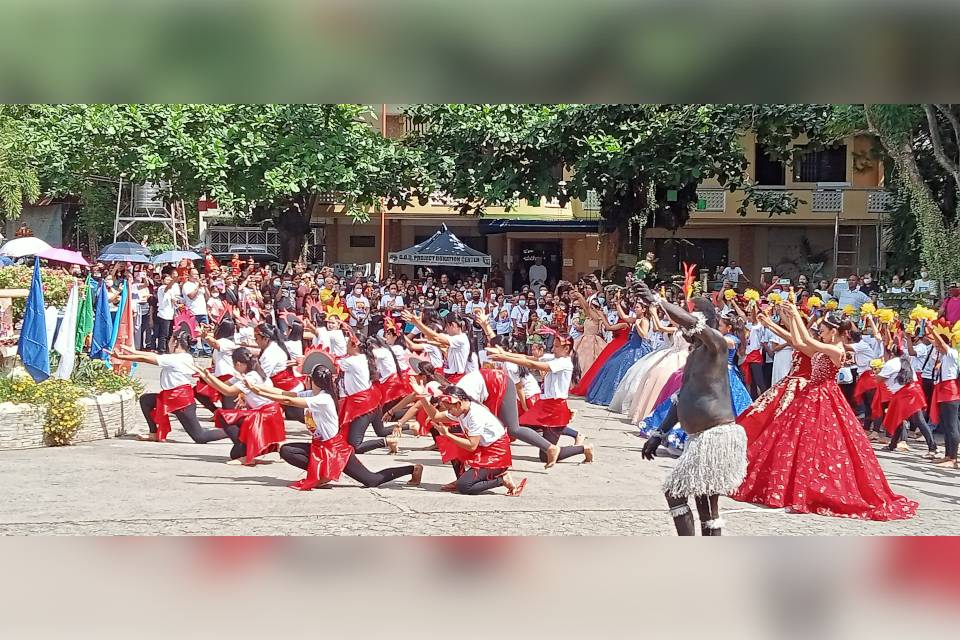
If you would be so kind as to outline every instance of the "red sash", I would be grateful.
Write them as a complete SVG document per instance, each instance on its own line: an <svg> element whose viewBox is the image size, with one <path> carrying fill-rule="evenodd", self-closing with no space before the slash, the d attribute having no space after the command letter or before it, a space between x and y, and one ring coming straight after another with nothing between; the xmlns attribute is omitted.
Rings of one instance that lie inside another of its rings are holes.
<svg viewBox="0 0 960 640"><path fill-rule="evenodd" d="M279 444L285 440L285 426L283 409L277 402L272 402L256 409L217 409L214 414L215 423L218 417L225 423L229 425L240 425L239 440L246 445L245 462L249 463L262 454L276 450Z"/></svg>
<svg viewBox="0 0 960 640"><path fill-rule="evenodd" d="M222 395L218 390L201 379L196 383L195 390L195 394L208 398L214 403L219 403L222 399ZM233 377L232 374L225 374L216 377L220 380L228 384ZM212 373L214 369L209 367L207 371Z"/></svg>
<svg viewBox="0 0 960 640"><path fill-rule="evenodd" d="M914 380L893 394L883 420L883 425L888 434L892 436L898 427L913 414L926 408L927 404L921 385Z"/></svg>
<svg viewBox="0 0 960 640"><path fill-rule="evenodd" d="M512 465L512 457L509 437L505 433L501 438L487 446L479 446L474 452L463 448L445 436L441 435L437 436L436 441L443 462L459 461L466 467L471 468L506 469Z"/></svg>
<svg viewBox="0 0 960 640"><path fill-rule="evenodd" d="M403 375L393 374L385 380L378 382L376 386L381 395L382 403L385 404L401 399L413 393L413 389L409 381L409 376L404 374Z"/></svg>
<svg viewBox="0 0 960 640"><path fill-rule="evenodd" d="M566 399L541 399L535 405L521 415L519 419L519 424L525 426L547 428L565 428L569 423L572 417Z"/></svg>
<svg viewBox="0 0 960 640"><path fill-rule="evenodd" d="M868 369L859 375L854 388L853 395L855 401L860 403L864 394L868 391L876 389L879 383L875 373L872 369Z"/></svg>
<svg viewBox="0 0 960 640"><path fill-rule="evenodd" d="M756 364L763 363L762 351L758 349L747 354L740 366L745 385L749 388L752 379L750 371L750 364Z"/></svg>
<svg viewBox="0 0 960 640"><path fill-rule="evenodd" d="M171 389L161 390L158 395L156 404L152 412L151 416L157 427L157 441L164 441L171 430L169 414L178 411L195 403L194 388L190 385L182 385Z"/></svg>
<svg viewBox="0 0 960 640"><path fill-rule="evenodd" d="M341 401L338 413L339 417L341 430L349 425L354 419L374 411L382 405L380 393L376 388L372 387L364 391L348 396Z"/></svg>
<svg viewBox="0 0 960 640"><path fill-rule="evenodd" d="M948 402L960 400L960 383L954 378L953 380L941 381L934 386L930 408L930 418L932 423L939 425L940 411L939 404L943 402Z"/></svg>
<svg viewBox="0 0 960 640"><path fill-rule="evenodd" d="M289 367L273 375L270 379L273 386L286 391L294 391L299 386L303 384L303 380L293 374Z"/></svg>
<svg viewBox="0 0 960 640"><path fill-rule="evenodd" d="M448 373L444 372L444 376L450 383L454 385L462 379L466 374L465 372L457 373Z"/></svg>
<svg viewBox="0 0 960 640"><path fill-rule="evenodd" d="M539 393L531 397L526 398L526 406L531 409L539 402L541 397ZM518 399L518 415L523 415L526 411Z"/></svg>
<svg viewBox="0 0 960 640"><path fill-rule="evenodd" d="M480 372L484 380L487 391L487 398L484 404L495 416L499 416L501 404L506 391L507 377L503 370L493 369L481 369Z"/></svg>
<svg viewBox="0 0 960 640"><path fill-rule="evenodd" d="M343 429L332 438L321 442L317 439L312 439L306 478L288 485L292 488L305 491L311 490L322 480L335 481L339 479L354 450L345 437Z"/></svg>

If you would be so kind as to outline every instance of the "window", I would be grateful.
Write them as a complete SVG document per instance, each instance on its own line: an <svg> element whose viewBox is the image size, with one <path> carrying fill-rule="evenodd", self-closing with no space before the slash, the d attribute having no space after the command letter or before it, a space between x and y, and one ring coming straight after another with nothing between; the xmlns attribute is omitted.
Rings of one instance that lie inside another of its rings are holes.
<svg viewBox="0 0 960 640"><path fill-rule="evenodd" d="M756 180L757 184L762 185L781 186L785 186L785 167L783 162L771 158L767 155L765 147L758 143L755 148L755 163L754 161Z"/></svg>
<svg viewBox="0 0 960 640"><path fill-rule="evenodd" d="M797 182L815 183L820 182L846 182L846 172L847 156L846 145L839 145L835 147L803 153L799 160L795 163L794 178Z"/></svg>
<svg viewBox="0 0 960 640"><path fill-rule="evenodd" d="M350 235L350 247L355 248L372 248L376 246L375 236L371 235Z"/></svg>

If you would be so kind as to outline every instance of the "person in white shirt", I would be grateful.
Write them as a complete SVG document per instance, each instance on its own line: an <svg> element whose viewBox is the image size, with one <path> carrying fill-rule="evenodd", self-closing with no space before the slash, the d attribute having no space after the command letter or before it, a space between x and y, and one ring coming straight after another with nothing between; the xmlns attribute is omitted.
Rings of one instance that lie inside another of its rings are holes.
<svg viewBox="0 0 960 640"><path fill-rule="evenodd" d="M310 443L290 443L282 445L279 452L282 459L293 466L308 471L305 478L289 486L298 490L309 490L338 480L343 473L368 488L375 487L404 476L412 476L407 485L416 486L421 482L423 466L419 464L393 467L374 472L363 465L341 429L341 419L337 410L338 398L335 375L328 366L316 366L309 373L312 389L296 393L274 389L261 388L251 385L255 391L270 399L304 411L306 424L313 437Z"/></svg>
<svg viewBox="0 0 960 640"><path fill-rule="evenodd" d="M736 261L730 260L729 265L722 270L720 279L729 281L735 290L738 286L739 280L742 278L745 282L749 283L750 281L745 275L741 267L737 265Z"/></svg>
<svg viewBox="0 0 960 640"><path fill-rule="evenodd" d="M745 324L747 335L747 343L745 349L744 365L749 373L749 382L748 386L752 395L755 399L769 388L764 369L765 343L767 339L767 329L756 320L756 312L751 309L751 317L753 321Z"/></svg>
<svg viewBox="0 0 960 640"><path fill-rule="evenodd" d="M424 337L446 349L444 368L444 374L451 383L455 384L473 367L471 363L476 364L471 356L475 355L470 339L465 332L466 320L455 313L448 313L443 321L444 325L444 333L440 333L423 323L421 318L408 311L404 311L401 316L405 322L412 324L420 330Z"/></svg>
<svg viewBox="0 0 960 640"><path fill-rule="evenodd" d="M370 303L368 298L363 295L363 290L361 284L355 285L351 294L347 295L345 301L350 317L350 325L355 328L360 324L364 324L367 319L367 315L370 308Z"/></svg>
<svg viewBox="0 0 960 640"><path fill-rule="evenodd" d="M487 351L491 360L509 362L544 373L543 390L539 401L518 417L520 429L538 428L542 430L543 436L529 443L540 448L540 457L548 469L559 461L578 455L584 455L584 462L593 462L593 444L585 443L578 435L575 445L560 447L557 442L573 416L566 404L576 369L572 358L572 341L568 336L557 334L554 339L552 359L546 361L538 360L519 354L507 352L497 347L488 347ZM524 431L525 438L530 436ZM517 438L526 441L518 435Z"/></svg>
<svg viewBox="0 0 960 640"><path fill-rule="evenodd" d="M548 273L546 267L542 264L543 260L539 255L535 259L535 264L530 266L528 273L529 282L531 289L536 290L547 283Z"/></svg>
<svg viewBox="0 0 960 640"><path fill-rule="evenodd" d="M182 296L179 286L173 279L169 273L162 278L162 284L157 290L157 349L159 353L167 353L167 345L171 335L172 324L176 311L176 300Z"/></svg>
<svg viewBox="0 0 960 640"><path fill-rule="evenodd" d="M960 443L960 420L957 415L960 410L960 382L958 382L958 362L960 358L957 348L960 344L960 332L945 336L933 331L932 325L927 324L927 336L932 340L933 346L941 355L938 379L934 387L930 407L931 422L938 425L943 430L945 441L945 456L933 462L939 466L949 468L958 468L957 456Z"/></svg>
<svg viewBox="0 0 960 640"><path fill-rule="evenodd" d="M233 364L232 353L239 346L234 340L236 334L234 322L229 318L225 318L217 326L212 334L206 326L200 330L200 338L212 348L212 374L223 382L229 382L236 374ZM216 403L220 402L223 408L234 408L234 396L224 396L214 387L206 383L201 379L195 387L196 400L213 414L217 409Z"/></svg>
<svg viewBox="0 0 960 640"><path fill-rule="evenodd" d="M447 386L437 399L438 409L426 400L426 389L415 382L414 388L422 396L418 402L437 431L436 442L444 462L451 462L458 479L442 488L468 495L476 495L500 486L507 488L507 495L516 497L520 496L526 484L526 479L516 484L509 471L512 461L509 435L505 426L486 406L471 399L465 391L456 386ZM454 432L448 423L457 422L461 432Z"/></svg>
<svg viewBox="0 0 960 640"><path fill-rule="evenodd" d="M886 447L888 451L909 450L909 446L904 439L904 423L908 422L912 426L919 429L925 440L928 447L928 452L925 457L932 460L937 458L937 447L923 413L926 403L922 389L918 383L908 357L904 356L897 350L893 357L883 365L877 375L890 392L891 398L883 420L883 426L891 436L890 444Z"/></svg>
<svg viewBox="0 0 960 640"><path fill-rule="evenodd" d="M878 436L873 434L875 429L879 431L882 416L878 412L874 411L875 397L879 383L871 364L875 359L883 359L884 351L882 342L873 335L878 331L872 317L868 316L866 320L866 333L860 334L852 331L850 349L853 353L854 365L857 374L856 383L853 390L853 408L858 414L862 414L864 428L870 434L871 440L878 441Z"/></svg>
<svg viewBox="0 0 960 640"><path fill-rule="evenodd" d="M217 409L214 413L214 425L225 432L234 444L229 455L228 464L241 464L252 466L260 455L276 450L286 438L283 408L278 403L255 392L251 386L266 386L266 379L256 358L247 348L238 347L231 354L232 366L236 374L226 383L209 371L195 367L197 373L204 382L214 388L225 397L238 398L243 396L243 408Z"/></svg>
<svg viewBox="0 0 960 640"><path fill-rule="evenodd" d="M782 379L788 375L792 367L793 347L778 335L772 334L769 341L771 350L773 354L773 366L771 384L775 385Z"/></svg>
<svg viewBox="0 0 960 640"><path fill-rule="evenodd" d="M199 273L196 269L192 269L189 278L183 285L182 292L184 303L195 317L198 323L205 324L208 322L208 313L206 296L202 285L200 281Z"/></svg>
<svg viewBox="0 0 960 640"><path fill-rule="evenodd" d="M189 352L190 346L190 331L178 331L169 341L170 354L156 354L131 349L122 345L117 346L111 357L121 360L155 365L160 367L160 393L145 393L139 397L140 406L150 432L148 436L139 436L139 440L164 442L171 429L169 414L175 415L184 429L196 443L202 444L228 438L227 434L221 429L204 429L200 424L196 414L196 405L193 385L195 369L193 359Z"/></svg>
<svg viewBox="0 0 960 640"><path fill-rule="evenodd" d="M380 304L380 308L386 310L401 309L404 305L403 296L398 294L398 288L396 284L391 284L385 294L381 297Z"/></svg>
<svg viewBox="0 0 960 640"><path fill-rule="evenodd" d="M340 378L341 395L344 399L341 420L347 430L347 439L358 455L377 449L387 448L391 454L397 453L399 440L392 434L392 429L383 422L383 408L380 392L374 383L380 375L378 364L386 365L386 357L391 359L391 367L383 372L393 371L392 353L385 349L379 363L375 351L379 346L376 338L368 338L364 343L352 335L347 343L347 355L336 361L341 373ZM365 432L372 425L377 438L370 440L364 440Z"/></svg>
<svg viewBox="0 0 960 640"><path fill-rule="evenodd" d="M929 279L929 272L925 269L920 272L920 278L916 279L914 282L912 293L924 293L932 296L936 296L937 290L937 286L936 281Z"/></svg>

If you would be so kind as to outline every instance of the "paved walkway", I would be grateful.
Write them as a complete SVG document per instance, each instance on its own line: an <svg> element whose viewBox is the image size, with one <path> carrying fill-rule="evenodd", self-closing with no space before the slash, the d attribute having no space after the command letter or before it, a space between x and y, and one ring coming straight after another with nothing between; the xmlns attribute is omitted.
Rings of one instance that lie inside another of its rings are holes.
<svg viewBox="0 0 960 640"><path fill-rule="evenodd" d="M673 462L669 457L646 463L639 455L643 442L621 416L579 401L570 402L577 413L574 424L596 444L596 462L589 465L566 461L547 471L537 459L536 450L525 445L515 447L515 476L528 478L528 487L520 499L505 497L502 489L481 497L441 493L439 487L452 479L452 471L427 449L432 441L405 436L401 445L407 454L395 457L379 452L363 455L364 462L373 469L416 462L426 465L422 487L412 489L401 481L366 490L344 476L335 486L302 494L285 487L303 473L270 455L267 463L251 468L224 464L230 442L194 445L174 420L173 442L158 444L125 439L108 440L69 447L0 452L0 495L5 496L0 511L0 534L148 535L153 534L351 535L422 534L585 535L672 535L673 530L658 486ZM920 459L920 447L907 454L878 453L893 488L920 502L919 516L906 522L877 523L846 519L793 515L725 500L722 505L729 535L960 534L960 473L933 468ZM290 440L306 440L308 434L301 423L288 422ZM156 369L144 366L141 374L149 385L155 385Z"/></svg>

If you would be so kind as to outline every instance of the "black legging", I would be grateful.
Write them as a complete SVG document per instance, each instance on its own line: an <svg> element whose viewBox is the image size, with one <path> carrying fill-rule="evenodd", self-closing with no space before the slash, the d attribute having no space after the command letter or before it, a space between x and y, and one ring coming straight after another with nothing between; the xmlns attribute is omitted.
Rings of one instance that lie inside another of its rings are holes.
<svg viewBox="0 0 960 640"><path fill-rule="evenodd" d="M861 406L857 408L863 411L863 426L868 432L875 428L879 431L881 418L872 416L872 407L874 399L876 393L876 389L869 389L863 393Z"/></svg>
<svg viewBox="0 0 960 640"><path fill-rule="evenodd" d="M239 439L241 429L239 424L228 424L221 414L215 420L215 426L223 430L234 444L230 452L229 456L231 460L235 460L245 457L246 453L246 445Z"/></svg>
<svg viewBox="0 0 960 640"><path fill-rule="evenodd" d="M227 434L221 429L204 429L200 424L196 414L196 404L191 404L183 409L173 412L184 429L196 443L203 444L228 438ZM148 393L141 396L139 400L140 406L151 433L157 433L157 425L151 415L157 404L158 394L154 393Z"/></svg>
<svg viewBox="0 0 960 640"><path fill-rule="evenodd" d="M158 317L155 332L157 352L162 354L166 354L172 327L172 319L169 320Z"/></svg>
<svg viewBox="0 0 960 640"><path fill-rule="evenodd" d="M939 425L943 431L945 440L945 457L955 459L958 453L958 447L960 447L960 416L960 400L939 403L940 418Z"/></svg>
<svg viewBox="0 0 960 640"><path fill-rule="evenodd" d="M195 398L198 403L212 413L216 411L218 407L216 405L209 397L199 394L195 394ZM221 401L222 408L227 409L232 409L236 407L236 400L234 397L226 396L222 396Z"/></svg>
<svg viewBox="0 0 960 640"><path fill-rule="evenodd" d="M352 453L343 471L344 474L360 483L365 487L370 488L379 486L394 479L408 475L412 475L415 469L413 465L407 465L389 468L375 472L368 469L359 461L356 455ZM279 452L282 459L294 466L305 470L309 462L310 443L290 443L281 446Z"/></svg>
<svg viewBox="0 0 960 640"><path fill-rule="evenodd" d="M749 368L751 379L751 389L752 397L755 399L769 388L768 381L763 363L750 363Z"/></svg>
<svg viewBox="0 0 960 640"><path fill-rule="evenodd" d="M358 455L387 446L384 438L392 434L392 429L385 426L382 417L382 411L378 409L358 417L350 423L348 431L348 441ZM363 440L366 430L371 424L378 438L366 441Z"/></svg>
<svg viewBox="0 0 960 640"><path fill-rule="evenodd" d="M925 419L922 411L918 411L909 417L908 422L914 429L919 429L924 438L930 452L935 452L937 449L936 443L933 438L932 433ZM888 449L893 451L904 435L904 427L902 423L896 430L891 439Z"/></svg>
<svg viewBox="0 0 960 640"><path fill-rule="evenodd" d="M470 468L460 474L456 481L456 490L460 493L470 495L476 495L503 485L502 475L506 473L507 469L482 469Z"/></svg>

